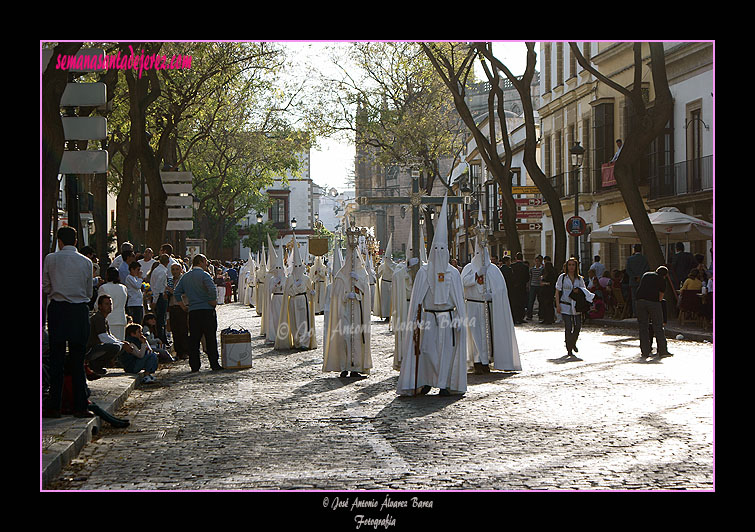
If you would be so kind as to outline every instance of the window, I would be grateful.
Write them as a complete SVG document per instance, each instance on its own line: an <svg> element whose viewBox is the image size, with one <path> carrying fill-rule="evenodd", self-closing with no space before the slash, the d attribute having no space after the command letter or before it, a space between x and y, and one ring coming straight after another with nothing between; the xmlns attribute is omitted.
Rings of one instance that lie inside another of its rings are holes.
<svg viewBox="0 0 755 532"><path fill-rule="evenodd" d="M610 161L615 152L614 125L613 111L614 107L613 102L606 102L595 105L593 109L594 171L596 175L594 183L602 183L601 170L601 165Z"/></svg>
<svg viewBox="0 0 755 532"><path fill-rule="evenodd" d="M577 66L576 56L575 55L572 51L570 45L569 48L569 76L572 77L576 76Z"/></svg>
<svg viewBox="0 0 755 532"><path fill-rule="evenodd" d="M272 203L268 214L269 220L273 222L274 227L279 228L288 228L288 197L272 197Z"/></svg>
<svg viewBox="0 0 755 532"><path fill-rule="evenodd" d="M551 59L552 47L550 43L544 43L544 61L545 83L545 88L546 92L550 92L552 88Z"/></svg>
<svg viewBox="0 0 755 532"><path fill-rule="evenodd" d="M556 43L556 85L561 86L564 80L564 64L563 43Z"/></svg>

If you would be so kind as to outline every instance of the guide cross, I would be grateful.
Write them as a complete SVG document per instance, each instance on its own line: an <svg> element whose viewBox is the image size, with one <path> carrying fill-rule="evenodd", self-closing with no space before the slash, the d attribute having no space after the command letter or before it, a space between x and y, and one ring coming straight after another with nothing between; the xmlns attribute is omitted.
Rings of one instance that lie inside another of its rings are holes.
<svg viewBox="0 0 755 532"><path fill-rule="evenodd" d="M416 170L412 170L412 190L409 197L369 197L361 196L357 198L358 205L377 204L410 204L412 209L412 247L414 258L419 259L419 240L420 236L419 221L419 207L424 204L438 205L442 205L444 197L422 195L419 189L419 182L420 172ZM448 204L456 204L469 203L470 199L468 196L449 196L447 199ZM420 264L418 264L410 268L410 273L413 281Z"/></svg>

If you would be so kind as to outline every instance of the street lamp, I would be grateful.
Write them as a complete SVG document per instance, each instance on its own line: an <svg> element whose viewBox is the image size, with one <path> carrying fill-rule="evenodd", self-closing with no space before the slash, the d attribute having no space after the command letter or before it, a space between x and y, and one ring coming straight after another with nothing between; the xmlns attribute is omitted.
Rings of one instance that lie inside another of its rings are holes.
<svg viewBox="0 0 755 532"><path fill-rule="evenodd" d="M575 142L573 146L570 149L571 159L574 177L574 195L575 201L574 214L575 218L579 216L579 171L583 161L585 150L580 144L579 142ZM579 236L575 235L575 256L580 262Z"/></svg>
<svg viewBox="0 0 755 532"><path fill-rule="evenodd" d="M258 251L261 251L262 247L262 225L261 227L262 221L262 217L261 213L258 213L256 218L257 220L258 229L259 237L259 244Z"/></svg>

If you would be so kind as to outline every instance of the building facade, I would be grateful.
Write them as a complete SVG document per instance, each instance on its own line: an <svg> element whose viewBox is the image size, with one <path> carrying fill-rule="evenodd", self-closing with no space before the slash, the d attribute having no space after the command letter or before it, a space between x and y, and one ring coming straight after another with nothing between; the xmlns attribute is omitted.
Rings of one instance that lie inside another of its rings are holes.
<svg viewBox="0 0 755 532"><path fill-rule="evenodd" d="M541 60L540 113L542 129L540 166L561 195L565 219L575 214L575 191L579 191L578 214L586 221L587 231L579 240L580 259L583 266L589 265L596 254L609 269L623 269L626 258L631 252L631 245L590 243L590 232L629 216L622 197L612 177L611 160L617 152L617 141L628 135L627 103L624 96L596 78L578 64L567 43L543 42L540 48ZM673 117L666 129L649 147L638 182L649 212L672 205L680 211L713 222L713 136L712 125L713 97L713 46L711 42L685 43L664 43L667 74L674 103ZM631 87L634 77L633 42L581 42L577 46L599 72L624 87ZM647 103L652 105L655 95L649 63L650 57L648 44L642 46L642 90ZM553 220L545 216L541 254L553 254ZM569 149L578 141L586 151L582 166L576 172L571 169ZM687 243L687 249L704 255L710 265L712 242ZM569 238L568 253L575 254L575 238Z"/></svg>
<svg viewBox="0 0 755 532"><path fill-rule="evenodd" d="M300 171L296 174L288 172L285 177L281 176L275 178L273 184L265 191L272 201L271 207L262 213L262 224L270 220L278 231L278 239L273 243L276 247L281 244L285 246L290 245L294 237L298 243L304 259L309 257L309 237L314 234L315 215L319 210L319 204L323 189L312 181L310 173L310 150L297 154L300 162ZM246 234L256 229L257 217L257 212L250 212L242 224L241 234ZM250 249L243 247L243 241L240 245L240 257L247 258Z"/></svg>

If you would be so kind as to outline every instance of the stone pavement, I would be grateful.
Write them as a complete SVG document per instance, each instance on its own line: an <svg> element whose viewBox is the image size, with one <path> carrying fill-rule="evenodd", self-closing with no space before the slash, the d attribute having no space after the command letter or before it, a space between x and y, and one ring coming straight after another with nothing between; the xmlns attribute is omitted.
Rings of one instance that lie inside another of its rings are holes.
<svg viewBox="0 0 755 532"><path fill-rule="evenodd" d="M640 362L635 323L590 323L582 332L579 343L581 362L563 363L563 326L517 325L523 372L469 375L469 388L464 397L439 397L435 389L426 397L406 398L394 394L398 373L391 369L393 337L384 323L373 319L373 372L367 379L344 379L322 372L322 316L317 316L318 350L276 352L256 336L260 322L254 311L238 303L218 307L219 328L244 326L252 331L255 360L253 369L210 372L203 354L203 371L191 375L186 361L162 366L153 385L140 384L135 376L112 370L105 377L89 383L93 400L108 411L130 419L131 427L116 430L99 421L67 417L42 422L41 489L66 490L535 490L713 490L713 345L700 342L672 340L680 332L690 339L695 331L667 330L672 359Z"/></svg>

